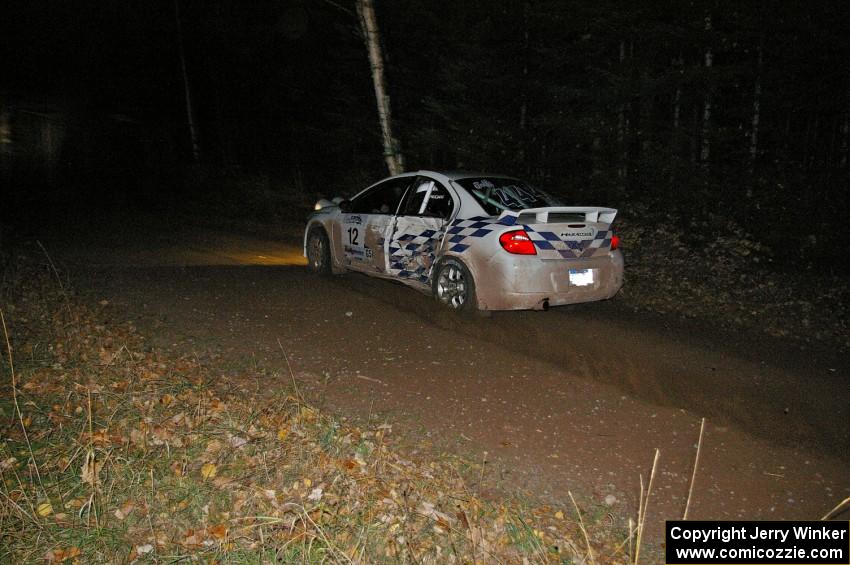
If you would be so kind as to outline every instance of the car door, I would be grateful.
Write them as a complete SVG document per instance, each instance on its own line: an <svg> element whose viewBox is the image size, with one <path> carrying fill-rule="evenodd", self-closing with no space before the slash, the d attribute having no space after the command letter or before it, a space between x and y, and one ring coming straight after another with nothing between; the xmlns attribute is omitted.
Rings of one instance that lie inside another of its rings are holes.
<svg viewBox="0 0 850 565"><path fill-rule="evenodd" d="M443 239L447 225L456 207L455 199L452 192L438 181L428 177L418 176L408 190L400 206L399 211L392 225L392 234L389 239L387 251L387 273L395 277L424 284L429 282L433 263Z"/></svg>
<svg viewBox="0 0 850 565"><path fill-rule="evenodd" d="M386 243L395 213L406 190L414 176L390 178L368 189L352 199L348 211L340 214L339 233L335 235L338 254L347 268L364 272L384 273L386 268Z"/></svg>

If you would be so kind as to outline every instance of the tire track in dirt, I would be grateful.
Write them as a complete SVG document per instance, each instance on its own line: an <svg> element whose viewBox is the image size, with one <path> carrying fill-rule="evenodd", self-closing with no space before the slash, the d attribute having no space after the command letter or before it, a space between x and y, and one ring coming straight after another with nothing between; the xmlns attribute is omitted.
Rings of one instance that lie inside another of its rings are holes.
<svg viewBox="0 0 850 565"><path fill-rule="evenodd" d="M850 453L850 377L847 359L829 352L802 351L781 341L736 334L688 321L631 315L623 303L613 302L565 306L546 312L497 312L487 319L457 316L422 298L412 299L408 288L353 275L340 278L338 284L413 314L434 325L466 336L471 335L500 347L549 362L588 379L614 385L628 394L659 405L682 408L786 446L804 444L828 454Z"/></svg>

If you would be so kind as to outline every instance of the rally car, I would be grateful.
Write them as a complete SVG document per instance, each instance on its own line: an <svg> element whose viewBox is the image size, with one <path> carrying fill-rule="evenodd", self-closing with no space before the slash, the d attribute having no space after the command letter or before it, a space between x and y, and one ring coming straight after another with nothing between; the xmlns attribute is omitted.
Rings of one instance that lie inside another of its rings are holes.
<svg viewBox="0 0 850 565"><path fill-rule="evenodd" d="M516 178L490 174L420 171L393 176L371 185L350 199L319 200L305 228L304 251L311 269L320 275L353 271L396 280L433 295L444 305L457 310L496 310L547 309L552 306L607 299L615 295L623 284L623 258L611 226L618 211L609 207L564 206L544 192Z"/></svg>

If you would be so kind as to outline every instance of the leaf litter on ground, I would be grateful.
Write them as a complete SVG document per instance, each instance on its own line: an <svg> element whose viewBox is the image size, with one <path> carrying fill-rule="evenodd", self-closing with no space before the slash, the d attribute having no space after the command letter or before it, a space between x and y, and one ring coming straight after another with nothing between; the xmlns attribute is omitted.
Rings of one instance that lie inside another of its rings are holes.
<svg viewBox="0 0 850 565"><path fill-rule="evenodd" d="M287 378L258 369L252 379L226 379L212 354L208 359L150 346L131 323L115 322L106 300L87 302L66 288L60 290L39 261L19 255L0 292L1 306L9 322L9 354L0 356L5 375L15 372L19 414L11 399L12 378L4 380L0 406L3 439L0 445L0 561L63 563L189 561L222 562L457 563L538 563L628 562L623 541L629 534L603 521L584 532L572 508L556 509L520 497L484 498L470 486L480 465L454 457L429 458L421 453L409 453L395 443L391 424L361 427L336 420L304 402ZM261 394L250 384L258 379L269 384Z"/></svg>

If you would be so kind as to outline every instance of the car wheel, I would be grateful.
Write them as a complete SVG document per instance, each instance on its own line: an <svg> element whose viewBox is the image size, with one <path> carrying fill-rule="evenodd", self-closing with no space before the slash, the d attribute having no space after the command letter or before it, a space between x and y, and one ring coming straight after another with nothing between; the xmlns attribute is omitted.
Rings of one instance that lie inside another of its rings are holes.
<svg viewBox="0 0 850 565"><path fill-rule="evenodd" d="M330 244L327 236L324 230L320 228L313 228L309 233L307 243L307 257L310 270L320 275L330 275L332 271L331 266Z"/></svg>
<svg viewBox="0 0 850 565"><path fill-rule="evenodd" d="M474 281L472 275L464 264L458 260L451 258L446 258L438 266L433 285L433 294L440 303L450 308L458 311L471 312L477 310L477 304Z"/></svg>

